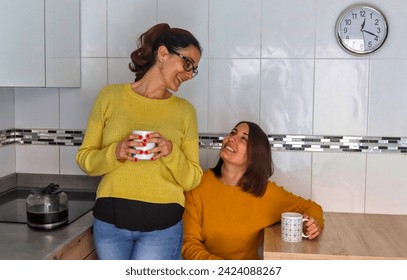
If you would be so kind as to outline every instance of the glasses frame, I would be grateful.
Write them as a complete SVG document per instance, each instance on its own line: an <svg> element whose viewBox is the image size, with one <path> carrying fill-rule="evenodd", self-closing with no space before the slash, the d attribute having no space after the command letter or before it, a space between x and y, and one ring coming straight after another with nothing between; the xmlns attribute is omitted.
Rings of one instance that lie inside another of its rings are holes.
<svg viewBox="0 0 407 280"><path fill-rule="evenodd" d="M169 52L176 55L179 57L184 60L184 62L183 66L185 71L190 72L192 71L192 78L193 78L198 74L198 70L196 66L195 66L193 61L189 58L184 56L176 51L171 50L173 51ZM188 69L187 64L188 63L190 63L192 65L192 69Z"/></svg>

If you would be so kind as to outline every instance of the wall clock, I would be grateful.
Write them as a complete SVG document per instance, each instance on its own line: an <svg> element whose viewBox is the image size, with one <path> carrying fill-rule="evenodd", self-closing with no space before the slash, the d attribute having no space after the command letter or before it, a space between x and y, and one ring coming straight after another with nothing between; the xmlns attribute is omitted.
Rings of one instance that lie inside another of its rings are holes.
<svg viewBox="0 0 407 280"><path fill-rule="evenodd" d="M352 54L359 55L369 54L379 49L385 41L388 33L388 25L385 17L379 10L369 5L353 5L344 10L337 19L335 31L337 40L341 47L346 51Z"/></svg>

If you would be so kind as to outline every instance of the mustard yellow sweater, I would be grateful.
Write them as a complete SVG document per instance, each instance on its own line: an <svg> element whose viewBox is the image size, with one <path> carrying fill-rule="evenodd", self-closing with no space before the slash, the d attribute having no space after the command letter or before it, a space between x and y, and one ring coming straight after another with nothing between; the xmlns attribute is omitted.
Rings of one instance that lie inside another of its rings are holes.
<svg viewBox="0 0 407 280"><path fill-rule="evenodd" d="M249 193L241 191L240 187L225 185L215 177L214 173L210 170L205 172L199 186L186 194L186 206L184 214L184 237L182 254L185 259L199 259L204 260L227 259L231 260L248 259L258 259L257 251L260 241L262 229L280 221L282 212L292 212L305 213L316 218L323 228L323 212L321 206L310 200L306 200L287 191L273 182L269 182L264 196L258 198Z"/></svg>
<svg viewBox="0 0 407 280"><path fill-rule="evenodd" d="M110 85L103 88L97 97L89 118L84 140L77 154L76 159L80 168L89 175L94 176L104 175L97 190L97 198L104 197L113 197L155 203L177 203L183 206L185 201L183 192L190 190L198 184L202 175L202 170L199 164L199 142L195 109L189 102L174 95L165 100L149 99L134 93L129 84L122 84L118 85ZM122 163L117 160L115 154L116 145L128 136L134 130L144 130L157 131L173 143L173 149L170 155L155 161L141 160L134 162L126 161Z"/></svg>

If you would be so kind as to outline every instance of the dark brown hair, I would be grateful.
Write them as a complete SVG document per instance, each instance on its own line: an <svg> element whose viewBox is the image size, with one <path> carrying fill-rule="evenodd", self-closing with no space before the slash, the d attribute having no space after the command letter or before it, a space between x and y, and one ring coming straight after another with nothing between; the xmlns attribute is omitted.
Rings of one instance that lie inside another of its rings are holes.
<svg viewBox="0 0 407 280"><path fill-rule="evenodd" d="M156 60L157 51L160 46L165 46L169 52L177 51L178 49L185 48L191 45L195 46L201 55L202 53L202 49L198 41L189 31L178 28L172 28L166 23L161 23L152 27L140 36L137 43L137 49L131 53L130 57L132 62L129 65L129 69L136 74L135 82L136 81L140 80L151 67L155 64Z"/></svg>
<svg viewBox="0 0 407 280"><path fill-rule="evenodd" d="M251 193L257 197L263 196L266 190L269 177L272 176L274 169L272 160L270 144L267 136L263 130L255 123L247 121L240 121L235 127L243 123L249 124L249 132L247 150L247 158L249 165L239 182L239 185L243 191ZM222 177L221 170L223 163L223 159L219 158L217 165L212 170L217 178Z"/></svg>

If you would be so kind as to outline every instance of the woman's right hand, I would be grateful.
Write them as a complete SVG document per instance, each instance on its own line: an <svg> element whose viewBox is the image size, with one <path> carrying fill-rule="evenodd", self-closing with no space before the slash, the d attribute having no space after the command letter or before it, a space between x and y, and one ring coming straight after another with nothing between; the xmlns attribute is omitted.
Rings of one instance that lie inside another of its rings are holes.
<svg viewBox="0 0 407 280"><path fill-rule="evenodd" d="M125 162L126 160L133 161L137 161L137 158L136 158L131 155L136 152L133 148L133 147L138 146L142 147L146 143L133 141L135 139L139 139L143 138L139 135L134 134L130 134L127 138L120 142L116 145L115 156L116 154L116 159L121 162Z"/></svg>

